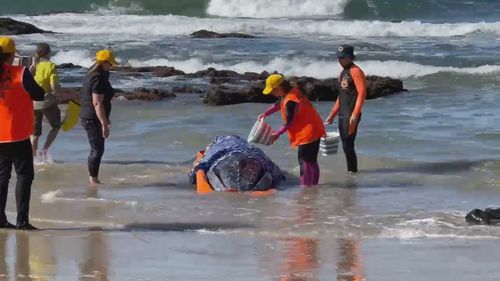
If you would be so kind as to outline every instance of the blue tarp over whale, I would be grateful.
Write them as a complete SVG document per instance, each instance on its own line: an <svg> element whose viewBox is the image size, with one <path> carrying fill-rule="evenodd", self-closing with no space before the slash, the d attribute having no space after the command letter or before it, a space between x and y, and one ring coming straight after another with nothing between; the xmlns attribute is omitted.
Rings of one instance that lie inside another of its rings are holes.
<svg viewBox="0 0 500 281"><path fill-rule="evenodd" d="M195 183L195 172L201 169L205 171L209 182L213 189L219 191L237 190L238 191L262 191L279 185L280 181L285 178L280 168L260 149L251 145L245 140L237 136L230 136L218 135L210 144L206 149L204 156L200 161L196 163L189 175L192 183Z"/></svg>

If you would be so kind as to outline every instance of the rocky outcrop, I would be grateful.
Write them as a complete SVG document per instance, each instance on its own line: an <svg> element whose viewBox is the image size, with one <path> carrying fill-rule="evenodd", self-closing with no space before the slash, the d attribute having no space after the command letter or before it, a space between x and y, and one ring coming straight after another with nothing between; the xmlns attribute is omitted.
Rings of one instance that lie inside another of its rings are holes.
<svg viewBox="0 0 500 281"><path fill-rule="evenodd" d="M76 69L83 68L82 66L76 65L72 63L64 63L56 66L58 67L56 68L61 69Z"/></svg>
<svg viewBox="0 0 500 281"><path fill-rule="evenodd" d="M127 100L131 100L152 101L156 101L163 100L169 98L173 98L177 96L173 93L167 91L156 89L139 88L132 91L117 92L116 95L118 97L123 97Z"/></svg>
<svg viewBox="0 0 500 281"><path fill-rule="evenodd" d="M173 98L177 96L174 93L158 89L137 88L137 89L130 91L126 91L115 89L115 98L119 98L121 97L127 100L155 101L163 100L169 98ZM61 104L67 103L71 100L80 100L80 88L63 88L58 94L57 96Z"/></svg>
<svg viewBox="0 0 500 281"><path fill-rule="evenodd" d="M0 18L0 35L19 35L23 34L44 33L51 33L53 32L43 30L38 28L35 26L31 24L19 21L14 20L10 18Z"/></svg>
<svg viewBox="0 0 500 281"><path fill-rule="evenodd" d="M254 36L241 33L219 33L211 31L205 30L200 30L191 34L192 39L193 38L202 38L206 39L221 38L257 38Z"/></svg>
<svg viewBox="0 0 500 281"><path fill-rule="evenodd" d="M214 84L211 88L205 95L203 101L208 104L215 105L226 105L250 102L259 103L271 103L277 100L272 96L262 94L265 85L263 80L250 83L243 85L223 85ZM338 80L333 78L321 80L309 77L291 77L290 80L294 85L299 86L310 100L329 101L333 101L337 99L339 91L339 85ZM373 99L405 91L401 80L393 79L387 77L367 76L367 99Z"/></svg>
<svg viewBox="0 0 500 281"><path fill-rule="evenodd" d="M206 92L196 87L191 86L187 85L182 85L184 86L174 87L173 87L171 91L174 93L187 94L201 94Z"/></svg>
<svg viewBox="0 0 500 281"><path fill-rule="evenodd" d="M401 92L406 91L403 86L403 82L398 79L393 79L389 77L368 76L367 81L368 99L374 99L390 95Z"/></svg>
<svg viewBox="0 0 500 281"><path fill-rule="evenodd" d="M153 67L120 67L116 69L116 71L124 73L144 73L148 72L153 74L154 76L159 77L169 77L174 76L185 75L185 72L178 70L173 67L161 66L155 66Z"/></svg>
<svg viewBox="0 0 500 281"><path fill-rule="evenodd" d="M263 87L260 86L260 83L252 83L244 86L233 86L215 85L204 95L203 102L207 104L214 105L227 105L243 103L272 103L278 99L271 95L263 95L262 93Z"/></svg>
<svg viewBox="0 0 500 281"><path fill-rule="evenodd" d="M157 66L155 67L120 67L116 69L117 75L140 77L148 75L159 77L179 76L181 80L185 81L181 87L175 87L169 92L162 91L157 89L140 89L130 92L117 94L128 100L145 100L154 101L175 96L174 93L183 94L203 94L203 103L214 105L225 105L243 103L271 103L277 99L272 96L266 96L262 94L265 79L269 76L268 72L257 73L253 72L246 72L242 74L229 70L219 70L211 68L193 73L187 74L172 67ZM318 79L311 77L287 77L293 84L299 86L309 99L315 101L335 101L339 92L339 84L337 78L323 79ZM402 80L376 76L367 76L367 99L375 99L404 91ZM197 86L193 86L188 81L194 78L208 79L209 84L205 90L200 90ZM77 93L70 94L68 98L64 98L67 93L63 93L61 98L66 101L73 98ZM58 65L59 68L74 68L78 67L71 64ZM75 92L74 88L68 91Z"/></svg>

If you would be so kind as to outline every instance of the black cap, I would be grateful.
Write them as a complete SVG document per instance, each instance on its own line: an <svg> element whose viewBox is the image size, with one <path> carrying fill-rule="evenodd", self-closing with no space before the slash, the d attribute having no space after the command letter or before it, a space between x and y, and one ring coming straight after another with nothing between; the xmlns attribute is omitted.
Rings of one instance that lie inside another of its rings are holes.
<svg viewBox="0 0 500 281"><path fill-rule="evenodd" d="M340 46L339 46L336 53L337 57L337 58L341 58L350 57L351 59L355 59L356 57L354 54L354 47L349 45L342 45Z"/></svg>

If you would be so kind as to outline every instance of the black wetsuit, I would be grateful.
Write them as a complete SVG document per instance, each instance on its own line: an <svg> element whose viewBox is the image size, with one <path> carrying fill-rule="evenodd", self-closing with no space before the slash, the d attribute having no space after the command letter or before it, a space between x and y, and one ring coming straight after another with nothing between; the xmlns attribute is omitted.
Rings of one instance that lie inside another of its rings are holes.
<svg viewBox="0 0 500 281"><path fill-rule="evenodd" d="M352 71L361 71L356 65L352 64L344 68L339 77L339 97L338 95L339 103L339 131L341 138L346 159L347 167L348 171L353 172L358 172L357 157L355 150L355 142L358 126L361 119L361 112L357 118L355 129L351 134L349 134L350 120L352 114L355 108L358 97L358 93L353 76Z"/></svg>
<svg viewBox="0 0 500 281"><path fill-rule="evenodd" d="M80 115L81 119L81 123L87 134L89 143L91 149L88 158L88 165L89 175L92 177L98 177L101 160L105 149L105 140L102 134L102 126L97 116L92 99L92 94L104 95L103 104L107 118L109 118L111 111L111 101L114 96L114 91L109 81L109 72L103 71L96 71L88 74L85 79L81 94L81 111Z"/></svg>

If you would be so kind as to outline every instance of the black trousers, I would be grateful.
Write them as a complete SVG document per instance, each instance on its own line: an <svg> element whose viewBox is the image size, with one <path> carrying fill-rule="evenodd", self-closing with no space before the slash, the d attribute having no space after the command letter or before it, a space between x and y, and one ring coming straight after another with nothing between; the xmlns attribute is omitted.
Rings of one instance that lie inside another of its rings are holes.
<svg viewBox="0 0 500 281"><path fill-rule="evenodd" d="M88 158L88 165L89 175L92 177L98 177L102 157L104 153L105 147L105 140L102 134L102 127L99 120L88 119L82 118L81 123L87 134L90 147L90 152Z"/></svg>
<svg viewBox="0 0 500 281"><path fill-rule="evenodd" d="M350 115L344 117L340 115L338 124L339 126L339 131L342 142L343 148L344 153L346 158L347 170L351 172L357 172L358 170L357 156L355 150L355 141L357 133L358 126L361 119L361 113L357 120L356 128L354 132L349 136Z"/></svg>
<svg viewBox="0 0 500 281"><path fill-rule="evenodd" d="M0 223L3 224L7 221L5 210L7 199L9 182L11 177L12 170L12 166L14 166L17 177L16 189L17 221L17 225L24 225L29 223L29 208L31 193L31 187L34 177L33 157L31 143L29 139L23 141L8 143L0 143Z"/></svg>
<svg viewBox="0 0 500 281"><path fill-rule="evenodd" d="M304 172L304 162L307 162L311 164L317 164L320 143L320 139L319 139L315 141L307 144L301 145L298 146L298 158L300 170L300 175L303 176Z"/></svg>

